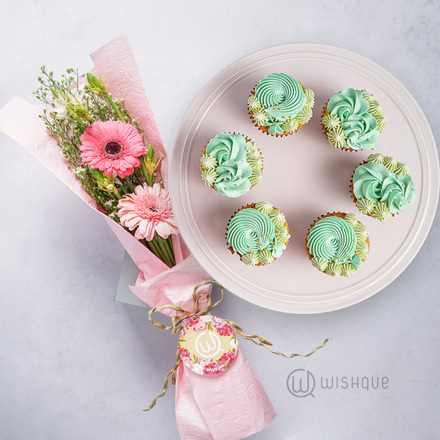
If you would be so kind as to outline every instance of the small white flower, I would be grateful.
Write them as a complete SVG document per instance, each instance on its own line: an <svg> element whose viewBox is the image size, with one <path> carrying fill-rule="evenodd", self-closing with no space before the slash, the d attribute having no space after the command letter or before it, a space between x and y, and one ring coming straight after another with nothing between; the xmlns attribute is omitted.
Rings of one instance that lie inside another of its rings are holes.
<svg viewBox="0 0 440 440"><path fill-rule="evenodd" d="M199 364L193 364L192 367L192 371L194 371L194 372L199 374L203 374L203 366Z"/></svg>
<svg viewBox="0 0 440 440"><path fill-rule="evenodd" d="M66 118L67 114L67 106L69 102L69 100L65 97L61 95L59 95L59 97L55 100L56 104L55 107L52 108L51 112L55 112L57 114L57 118L62 119Z"/></svg>
<svg viewBox="0 0 440 440"><path fill-rule="evenodd" d="M78 176L84 173L87 170L83 167L78 167L74 169L73 172L76 176Z"/></svg>
<svg viewBox="0 0 440 440"><path fill-rule="evenodd" d="M78 87L73 87L71 91L71 95L79 102L81 102L83 99L85 95L85 83L81 83Z"/></svg>

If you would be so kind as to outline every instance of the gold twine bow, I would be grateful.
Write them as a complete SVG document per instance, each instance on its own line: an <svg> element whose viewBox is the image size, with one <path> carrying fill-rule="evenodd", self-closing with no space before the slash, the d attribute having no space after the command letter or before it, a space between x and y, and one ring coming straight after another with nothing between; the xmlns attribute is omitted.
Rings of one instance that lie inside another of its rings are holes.
<svg viewBox="0 0 440 440"><path fill-rule="evenodd" d="M184 328L180 323L192 315L196 314L200 316L208 314L211 310L223 301L224 295L224 288L218 283L214 281L208 280L202 282L195 286L193 290L194 310L190 312L172 304L156 307L150 310L148 316L149 321L154 325L164 330L172 330L172 334L176 334ZM273 354L282 356L286 358L301 357L309 357L317 351L325 346L331 338L325 339L323 343L316 347L306 354L292 353L288 355L281 352L271 350L268 346L273 346L273 344L257 334L246 334L241 327L230 320L222 318L235 330L236 334L247 340L251 341L255 344L264 348ZM171 376L171 383L175 385L175 376L177 369L182 362L179 355L179 351L177 349L177 361L173 368L167 373L165 378L162 392L155 397L149 407L142 410L146 412L150 410L155 406L157 399L164 396L168 388L169 377ZM172 325L168 326L154 321L152 318L153 313L158 312L165 309L169 309L180 313L181 316L171 316ZM196 294L199 289L209 284L220 286L221 298L212 305L211 294L207 291ZM205 307L201 308L200 303L201 298L206 298L207 302Z"/></svg>

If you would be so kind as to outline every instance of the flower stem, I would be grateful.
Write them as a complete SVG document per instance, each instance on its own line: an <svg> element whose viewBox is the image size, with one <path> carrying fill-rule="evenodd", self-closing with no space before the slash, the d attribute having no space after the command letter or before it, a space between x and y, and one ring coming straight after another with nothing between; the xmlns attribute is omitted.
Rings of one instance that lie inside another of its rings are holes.
<svg viewBox="0 0 440 440"><path fill-rule="evenodd" d="M159 250L154 242L154 237L153 240L149 241L145 240L145 242L149 248L157 257L163 261L163 256Z"/></svg>
<svg viewBox="0 0 440 440"><path fill-rule="evenodd" d="M124 181L128 187L128 188L130 192L130 193L134 193L134 185L126 178L124 178Z"/></svg>
<svg viewBox="0 0 440 440"><path fill-rule="evenodd" d="M172 267L176 265L174 254L173 245L171 235L165 240L164 241L164 246L169 256L172 263Z"/></svg>
<svg viewBox="0 0 440 440"><path fill-rule="evenodd" d="M112 107L115 112L115 113L119 120L120 120L125 123L125 119L120 110L115 103L111 97L108 93L105 93L104 96L109 103Z"/></svg>
<svg viewBox="0 0 440 440"><path fill-rule="evenodd" d="M156 235L155 237L157 240L157 242L163 253L166 257L166 261L163 261L170 267L174 266L175 264L174 257L171 253L167 240L162 238L161 237Z"/></svg>

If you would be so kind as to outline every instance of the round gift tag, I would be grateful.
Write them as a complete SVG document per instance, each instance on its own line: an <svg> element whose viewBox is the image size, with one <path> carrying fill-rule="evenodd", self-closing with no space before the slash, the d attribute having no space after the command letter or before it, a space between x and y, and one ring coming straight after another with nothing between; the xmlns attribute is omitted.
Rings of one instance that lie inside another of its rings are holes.
<svg viewBox="0 0 440 440"><path fill-rule="evenodd" d="M185 326L179 334L178 348L180 357L184 365L196 373L204 375L212 375L220 373L230 366L235 359L237 350L238 342L235 334L231 326L222 319L215 316L207 315L199 316L195 314L181 323Z"/></svg>

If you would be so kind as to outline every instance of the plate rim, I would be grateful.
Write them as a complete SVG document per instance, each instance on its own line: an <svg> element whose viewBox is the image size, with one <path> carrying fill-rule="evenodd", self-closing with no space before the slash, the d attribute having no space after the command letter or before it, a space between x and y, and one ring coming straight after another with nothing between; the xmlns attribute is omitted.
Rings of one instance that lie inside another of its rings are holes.
<svg viewBox="0 0 440 440"><path fill-rule="evenodd" d="M170 162L169 186L173 210L182 237L198 262L211 276L220 274L220 281L226 289L241 298L256 305L272 310L289 313L302 314L310 314L328 312L345 308L363 301L379 292L399 276L417 255L427 236L434 220L437 206L440 186L440 175L436 143L426 117L415 99L399 80L384 68L368 58L346 49L326 44L314 43L290 43L270 47L259 50L240 58L223 69L202 87L184 114L175 138L174 147ZM202 249L194 244L191 239L194 235L186 218L181 191L182 171L184 175L188 167L180 167L188 138L197 129L196 122L204 120L198 116L202 112L206 113L216 100L209 98L219 97L226 91L224 87L229 84L229 87L244 76L243 72L249 73L259 63L263 63L269 58L288 54L293 52L324 55L327 59L332 56L358 68L367 69L368 73L387 86L392 85L393 97L398 99L410 111L405 116L411 116L423 141L418 144L423 146L420 151L425 153L425 163L422 156L422 175L430 182L428 194L422 194L427 200L420 213L416 216L416 220L421 216L418 228L404 255L376 281L372 289L367 289L336 298L328 298L324 301L314 301L288 302L278 299L275 304L273 299L259 295L249 296L240 291L234 291L235 285L232 279L225 277L206 258ZM389 280L382 281L386 274ZM185 222L180 218L185 216Z"/></svg>

